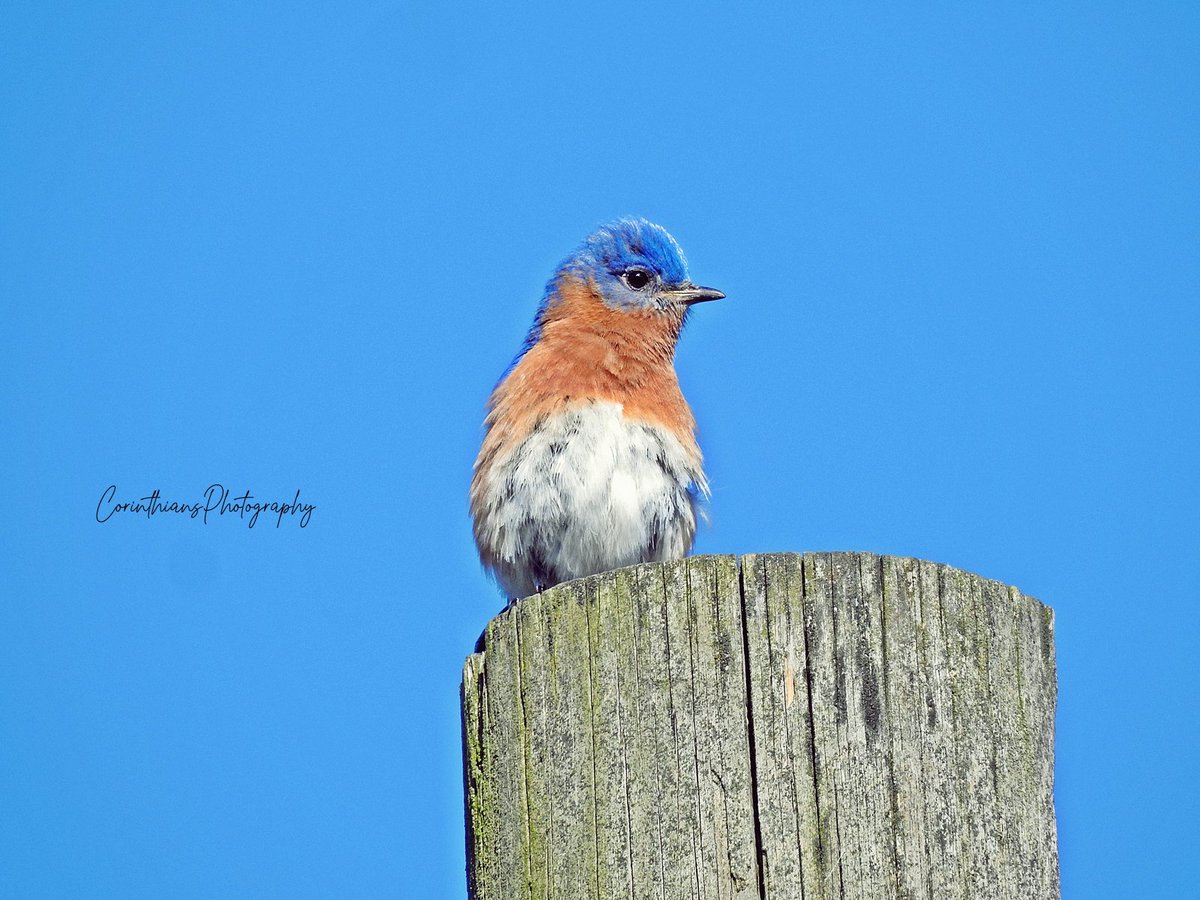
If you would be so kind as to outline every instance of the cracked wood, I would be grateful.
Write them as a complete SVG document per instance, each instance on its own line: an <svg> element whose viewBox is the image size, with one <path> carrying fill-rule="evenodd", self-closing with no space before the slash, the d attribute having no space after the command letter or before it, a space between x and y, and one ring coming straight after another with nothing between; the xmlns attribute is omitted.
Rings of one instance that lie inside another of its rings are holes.
<svg viewBox="0 0 1200 900"><path fill-rule="evenodd" d="M521 601L494 618L464 670L462 693L469 891L474 900L562 898L729 898L914 898L1056 898L1060 895L1052 792L1055 673L1052 612L1013 588L936 563L858 553L709 557L634 567L573 582Z"/></svg>

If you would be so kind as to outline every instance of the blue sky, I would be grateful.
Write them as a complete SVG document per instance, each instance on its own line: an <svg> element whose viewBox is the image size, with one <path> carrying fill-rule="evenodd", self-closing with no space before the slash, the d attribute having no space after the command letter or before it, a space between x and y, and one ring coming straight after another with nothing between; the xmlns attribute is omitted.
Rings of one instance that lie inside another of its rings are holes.
<svg viewBox="0 0 1200 900"><path fill-rule="evenodd" d="M0 895L18 897L465 896L457 686L462 659L501 602L474 559L465 496L486 394L519 345L552 266L600 221L631 213L662 222L686 248L695 278L730 297L696 310L677 355L679 374L699 420L714 496L697 552L857 549L930 558L1014 584L1056 608L1060 683L1056 784L1064 898L1177 897L1193 892L1198 783L1197 461L1200 317L1200 13L1193 4L1062 4L998 10L956 4L584 5L7 4L0 33L0 422L0 541ZM315 502L310 524L93 516L103 489L196 502L213 481L266 500Z"/></svg>

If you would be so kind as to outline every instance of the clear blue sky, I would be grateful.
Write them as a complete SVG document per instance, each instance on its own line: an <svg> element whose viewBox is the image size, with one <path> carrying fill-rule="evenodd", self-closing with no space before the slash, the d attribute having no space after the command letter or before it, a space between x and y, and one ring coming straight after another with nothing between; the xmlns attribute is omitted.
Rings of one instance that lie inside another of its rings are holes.
<svg viewBox="0 0 1200 900"><path fill-rule="evenodd" d="M464 897L457 679L463 658L500 602L473 556L465 496L486 394L518 346L552 266L599 221L640 213L673 230L699 279L730 297L695 311L677 365L699 420L714 493L699 553L860 548L939 560L1019 586L1057 610L1060 693L1056 792L1065 898L1181 897L1195 892L1200 611L1197 607L1200 403L1200 9L1194 4L1030 4L1023 10L966 10L963 4L546 5L8 3L0 19L0 465L0 895L16 897ZM93 515L102 490L196 502L212 481L266 499L316 502L309 526L119 516L101 526Z"/></svg>

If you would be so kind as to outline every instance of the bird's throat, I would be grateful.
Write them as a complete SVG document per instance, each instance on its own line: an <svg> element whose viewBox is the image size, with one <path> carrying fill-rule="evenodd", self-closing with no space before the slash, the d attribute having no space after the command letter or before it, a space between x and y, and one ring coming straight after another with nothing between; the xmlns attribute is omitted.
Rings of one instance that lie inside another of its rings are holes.
<svg viewBox="0 0 1200 900"><path fill-rule="evenodd" d="M691 436L695 421L682 395L673 364L675 348L683 324L684 310L620 311L606 305L592 285L569 277L558 282L556 296L543 313L538 341L525 355L493 395L493 404L544 412L589 398L622 404L627 417L666 426Z"/></svg>
<svg viewBox="0 0 1200 900"><path fill-rule="evenodd" d="M584 364L600 366L615 377L639 377L639 370L663 366L671 367L685 316L684 308L652 309L615 309L604 302L594 285L571 277L564 277L558 281L555 297L545 310L541 324L541 339L558 352L577 359Z"/></svg>

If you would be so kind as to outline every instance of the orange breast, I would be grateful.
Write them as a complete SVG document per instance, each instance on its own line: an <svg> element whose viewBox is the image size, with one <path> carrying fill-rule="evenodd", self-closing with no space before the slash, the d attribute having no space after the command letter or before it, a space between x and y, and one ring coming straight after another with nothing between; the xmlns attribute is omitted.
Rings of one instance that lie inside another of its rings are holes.
<svg viewBox="0 0 1200 900"><path fill-rule="evenodd" d="M592 286L574 278L563 278L558 285L558 299L544 313L540 338L492 394L487 422L489 430L477 463L477 477L503 447L512 447L527 435L541 417L595 398L622 404L624 417L669 429L698 460L699 451L694 439L695 420L681 392L673 364L674 352L683 321L683 310L619 311L606 306Z"/></svg>

